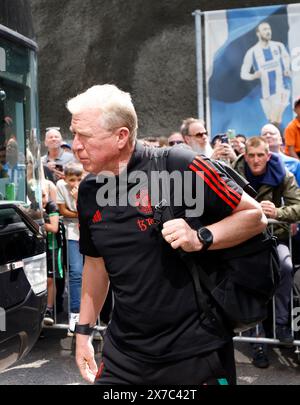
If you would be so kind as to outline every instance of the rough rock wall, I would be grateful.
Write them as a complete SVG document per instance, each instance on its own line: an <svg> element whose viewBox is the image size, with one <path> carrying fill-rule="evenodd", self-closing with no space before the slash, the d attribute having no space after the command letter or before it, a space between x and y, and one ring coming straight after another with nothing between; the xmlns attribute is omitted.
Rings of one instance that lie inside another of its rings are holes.
<svg viewBox="0 0 300 405"><path fill-rule="evenodd" d="M139 118L139 136L166 135L178 128L182 118L197 115L194 19L191 14L196 8L204 10L237 7L241 6L241 0L62 0L31 0L33 19L39 50L39 83L41 132L48 126L62 126L65 138L70 136L68 129L70 117L65 108L66 100L94 84L105 83L113 83L132 94ZM249 0L242 2L244 6L281 4L286 1Z"/></svg>
<svg viewBox="0 0 300 405"><path fill-rule="evenodd" d="M34 35L32 27L32 18L30 10L30 0L0 0L0 24L7 26L23 35L27 37L32 38Z"/></svg>

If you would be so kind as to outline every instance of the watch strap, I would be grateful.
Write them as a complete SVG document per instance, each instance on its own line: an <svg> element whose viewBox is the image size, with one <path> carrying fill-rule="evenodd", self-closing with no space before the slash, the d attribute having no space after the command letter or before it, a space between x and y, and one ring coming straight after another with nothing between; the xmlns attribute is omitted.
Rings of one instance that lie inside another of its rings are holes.
<svg viewBox="0 0 300 405"><path fill-rule="evenodd" d="M197 229L197 235L199 240L202 244L203 245L201 251L205 251L212 245L213 241L213 236L210 230L204 227ZM206 233L208 237L204 237L203 231L204 232Z"/></svg>
<svg viewBox="0 0 300 405"><path fill-rule="evenodd" d="M89 336L94 332L94 327L91 327L90 324L76 324L75 327L75 333L78 334Z"/></svg>

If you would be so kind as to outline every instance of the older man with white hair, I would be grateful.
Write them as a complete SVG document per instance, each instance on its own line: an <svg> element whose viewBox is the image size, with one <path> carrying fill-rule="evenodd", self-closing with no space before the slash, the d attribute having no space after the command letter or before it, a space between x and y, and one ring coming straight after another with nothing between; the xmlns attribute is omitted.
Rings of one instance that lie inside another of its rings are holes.
<svg viewBox="0 0 300 405"><path fill-rule="evenodd" d="M45 145L48 149L48 153L42 157L42 161L43 165L47 167L53 173L55 181L64 178L63 169L66 164L75 161L74 155L71 153L66 151L61 147L62 141L62 136L58 128L48 128L46 132L45 139Z"/></svg>
<svg viewBox="0 0 300 405"><path fill-rule="evenodd" d="M298 184L300 187L300 161L293 157L287 155L281 152L281 147L283 143L281 134L279 130L275 125L271 124L267 124L262 127L261 131L261 135L264 139L269 145L270 152L276 153L280 155L287 169L294 174Z"/></svg>

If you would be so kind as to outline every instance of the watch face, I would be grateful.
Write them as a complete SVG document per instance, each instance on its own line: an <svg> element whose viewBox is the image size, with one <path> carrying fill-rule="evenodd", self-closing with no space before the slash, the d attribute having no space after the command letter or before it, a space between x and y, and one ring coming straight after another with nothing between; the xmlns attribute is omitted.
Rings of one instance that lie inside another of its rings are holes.
<svg viewBox="0 0 300 405"><path fill-rule="evenodd" d="M213 236L211 232L211 231L206 228L200 228L198 231L198 235L200 240L205 244L210 245L213 241Z"/></svg>

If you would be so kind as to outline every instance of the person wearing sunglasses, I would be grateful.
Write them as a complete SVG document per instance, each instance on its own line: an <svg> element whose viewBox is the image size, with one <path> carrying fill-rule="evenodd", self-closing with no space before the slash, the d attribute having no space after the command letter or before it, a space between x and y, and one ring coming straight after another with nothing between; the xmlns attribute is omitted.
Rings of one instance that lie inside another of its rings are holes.
<svg viewBox="0 0 300 405"><path fill-rule="evenodd" d="M186 118L183 122L181 126L181 133L184 139L186 144L190 146L193 150L208 157L212 156L213 150L210 145L209 138L205 125L204 121L200 119L190 118Z"/></svg>
<svg viewBox="0 0 300 405"><path fill-rule="evenodd" d="M178 145L176 144L181 144L185 143L184 139L181 133L179 132L173 132L168 138L168 145L172 147L173 146Z"/></svg>

